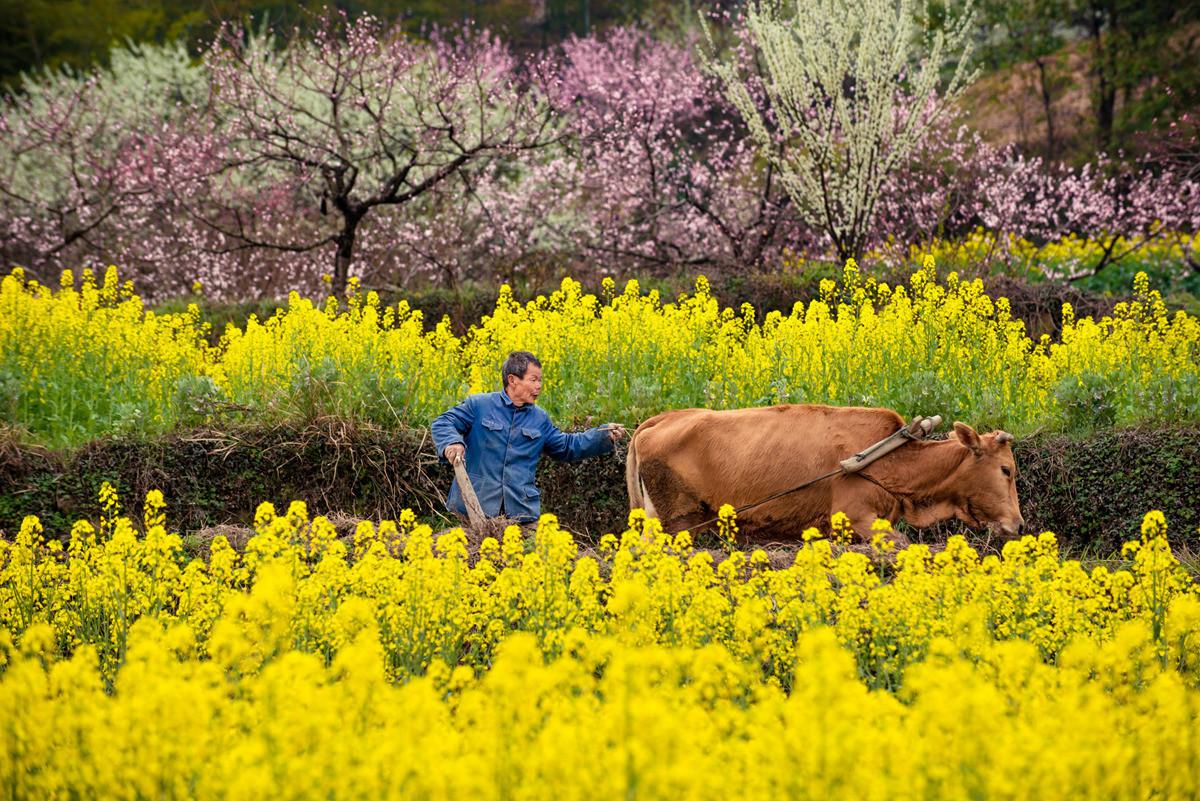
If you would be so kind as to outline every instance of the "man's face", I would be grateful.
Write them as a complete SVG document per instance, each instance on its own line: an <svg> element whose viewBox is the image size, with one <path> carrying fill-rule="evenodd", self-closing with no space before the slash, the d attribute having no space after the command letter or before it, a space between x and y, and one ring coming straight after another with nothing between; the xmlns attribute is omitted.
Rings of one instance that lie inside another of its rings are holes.
<svg viewBox="0 0 1200 801"><path fill-rule="evenodd" d="M530 364L527 369L523 378L509 375L508 380L507 394L514 404L521 405L536 403L541 391L542 381L542 369L536 365Z"/></svg>

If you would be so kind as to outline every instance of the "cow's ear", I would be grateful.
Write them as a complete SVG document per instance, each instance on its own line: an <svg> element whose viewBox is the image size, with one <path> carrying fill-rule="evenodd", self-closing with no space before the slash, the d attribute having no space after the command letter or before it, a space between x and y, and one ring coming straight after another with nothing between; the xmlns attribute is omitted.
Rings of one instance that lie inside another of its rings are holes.
<svg viewBox="0 0 1200 801"><path fill-rule="evenodd" d="M982 454L982 442L977 432L971 426L956 421L953 425L954 431L957 437L963 445L970 449L974 455L979 456Z"/></svg>

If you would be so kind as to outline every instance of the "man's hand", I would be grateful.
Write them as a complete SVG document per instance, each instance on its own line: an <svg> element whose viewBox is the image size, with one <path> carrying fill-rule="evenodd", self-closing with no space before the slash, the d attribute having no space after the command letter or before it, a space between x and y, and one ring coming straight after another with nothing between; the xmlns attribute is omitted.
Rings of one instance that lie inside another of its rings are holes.
<svg viewBox="0 0 1200 801"><path fill-rule="evenodd" d="M452 464L462 461L465 457L465 446L460 443L454 443L446 447L442 455Z"/></svg>
<svg viewBox="0 0 1200 801"><path fill-rule="evenodd" d="M626 437L627 433L623 425L616 423L609 423L603 426L607 431L611 439L614 443Z"/></svg>

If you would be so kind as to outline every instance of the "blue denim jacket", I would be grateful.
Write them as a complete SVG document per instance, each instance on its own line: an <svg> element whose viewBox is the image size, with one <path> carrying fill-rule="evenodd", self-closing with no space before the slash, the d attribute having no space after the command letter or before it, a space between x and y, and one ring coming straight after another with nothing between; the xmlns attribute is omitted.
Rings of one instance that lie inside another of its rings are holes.
<svg viewBox="0 0 1200 801"><path fill-rule="evenodd" d="M431 425L433 441L440 458L449 445L461 443L466 447L466 469L485 516L498 516L502 511L508 517L522 521L535 521L540 513L540 493L535 483L536 468L543 451L559 461L574 461L611 452L614 446L606 429L595 428L576 434L564 433L553 424L545 411L532 403L517 407L503 391L473 395L436 418ZM456 479L445 502L450 510L465 517L467 513Z"/></svg>

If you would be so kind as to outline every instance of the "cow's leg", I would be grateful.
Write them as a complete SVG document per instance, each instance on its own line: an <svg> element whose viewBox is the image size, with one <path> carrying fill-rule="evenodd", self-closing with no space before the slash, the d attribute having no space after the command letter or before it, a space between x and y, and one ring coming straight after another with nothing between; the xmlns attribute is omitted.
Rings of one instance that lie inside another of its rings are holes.
<svg viewBox="0 0 1200 801"><path fill-rule="evenodd" d="M717 515L711 508L704 505L693 511L679 516L663 518L663 526L665 531L672 534L686 530L690 532L697 531L697 527L704 523L709 522L702 530L708 532L716 532L716 524L711 522Z"/></svg>
<svg viewBox="0 0 1200 801"><path fill-rule="evenodd" d="M894 523L899 519L899 508L894 498L875 486L864 486L865 482L848 482L843 480L835 482L831 497L831 512L841 511L849 517L853 529L858 540L869 543L873 537L875 521L882 519L890 522L887 538L898 548L907 547L910 543L905 535L894 528Z"/></svg>
<svg viewBox="0 0 1200 801"><path fill-rule="evenodd" d="M876 521L881 520L887 521L889 525L885 535L886 540L891 541L896 549L906 548L911 543L906 535L896 529L891 521L884 517L872 513L857 519L852 518L853 528L859 539L869 544L872 540L874 535L874 528Z"/></svg>
<svg viewBox="0 0 1200 801"><path fill-rule="evenodd" d="M666 531L672 533L684 530L691 530L714 517L716 513L695 495L680 487L670 494L664 508L660 508L660 518Z"/></svg>
<svg viewBox="0 0 1200 801"><path fill-rule="evenodd" d="M666 530L673 532L691 528L714 516L712 512L686 484L680 480L677 474L661 461L654 460L643 463L640 467L640 472L647 497L651 499L652 505Z"/></svg>

